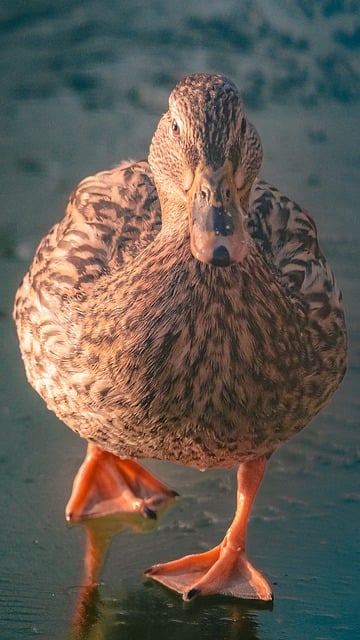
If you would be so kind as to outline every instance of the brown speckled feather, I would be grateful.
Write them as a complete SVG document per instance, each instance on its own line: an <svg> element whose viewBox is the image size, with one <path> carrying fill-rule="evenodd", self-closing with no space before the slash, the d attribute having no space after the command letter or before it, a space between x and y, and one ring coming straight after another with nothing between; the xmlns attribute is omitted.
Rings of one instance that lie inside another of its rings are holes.
<svg viewBox="0 0 360 640"><path fill-rule="evenodd" d="M83 181L72 196L65 217L41 242L33 263L17 294L15 313L21 349L29 381L59 417L82 436L123 457L134 456L173 460L201 468L231 466L246 458L270 451L304 427L328 400L341 381L346 367L346 336L341 298L333 274L318 246L315 224L309 214L264 181L256 180L249 194L247 224L249 251L243 262L222 269L197 261L190 252L188 231L185 222L161 226L161 211L157 191L149 165L145 162L126 163Z"/></svg>

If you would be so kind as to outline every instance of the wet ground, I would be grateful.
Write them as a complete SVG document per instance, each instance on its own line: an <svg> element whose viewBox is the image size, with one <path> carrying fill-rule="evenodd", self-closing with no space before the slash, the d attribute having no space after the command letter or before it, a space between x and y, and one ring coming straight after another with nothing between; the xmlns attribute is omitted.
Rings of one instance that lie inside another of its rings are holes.
<svg viewBox="0 0 360 640"><path fill-rule="evenodd" d="M291 0L180 3L102 0L50 2L37 0L30 2L3 2L0 9L0 66L1 88L0 139L0 356L0 639L65 638L189 638L351 640L360 629L358 584L360 580L359 393L360 340L359 265L360 241L359 200L359 43L360 19L357 1L322 0L317 3ZM110 522L105 532L113 536L98 590L90 593L82 589L84 544L88 533L83 527L66 527L63 510L85 446L48 411L26 382L11 316L13 295L39 240L63 211L69 192L82 177L129 157L145 157L154 126L166 106L167 94L177 80L188 71L222 71L243 88L247 111L261 133L265 154L262 175L315 214L323 249L335 270L345 295L350 339L349 371L340 391L312 425L274 454L255 505L249 527L249 556L273 584L276 599L271 611L225 598L203 599L185 606L177 596L142 578L142 570L151 564L218 543L231 519L235 500L235 472L213 471L204 474L169 464L149 463L149 467L180 492L181 498L165 512L155 528L140 533L141 522Z"/></svg>

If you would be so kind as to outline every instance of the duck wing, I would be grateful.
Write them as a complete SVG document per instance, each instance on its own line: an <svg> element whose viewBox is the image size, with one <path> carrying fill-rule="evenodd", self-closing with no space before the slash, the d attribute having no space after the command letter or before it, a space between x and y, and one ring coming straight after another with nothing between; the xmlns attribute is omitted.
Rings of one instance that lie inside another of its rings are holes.
<svg viewBox="0 0 360 640"><path fill-rule="evenodd" d="M95 282L114 268L118 268L133 260L135 256L155 238L161 227L161 213L157 194L148 162L123 162L112 170L102 172L83 180L71 196L64 218L50 230L40 243L32 264L16 294L14 313L23 357L29 381L40 391L38 378L49 376L42 371L53 358L60 358L66 355L69 349L67 334L74 325L74 316L70 316L71 300L83 300L93 288Z"/></svg>
<svg viewBox="0 0 360 640"><path fill-rule="evenodd" d="M158 198L148 163L144 161L138 162L124 162L115 168L84 179L70 197L65 216L49 233L41 242L30 270L31 285L37 289L36 280L45 274L49 286L62 288L64 294L70 295L80 291L103 274L130 261L155 238L161 227L161 216Z"/></svg>
<svg viewBox="0 0 360 640"><path fill-rule="evenodd" d="M327 319L340 327L343 335L344 323L342 296L331 268L323 255L318 242L316 225L310 214L271 185L261 180L256 180L251 193L249 227L251 235L270 267L275 270L279 279L295 303L299 302L310 316L325 324Z"/></svg>

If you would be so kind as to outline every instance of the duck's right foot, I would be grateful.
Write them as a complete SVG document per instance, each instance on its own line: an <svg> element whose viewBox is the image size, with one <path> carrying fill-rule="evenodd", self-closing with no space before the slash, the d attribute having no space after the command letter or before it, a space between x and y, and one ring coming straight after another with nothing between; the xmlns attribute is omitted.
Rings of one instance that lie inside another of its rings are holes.
<svg viewBox="0 0 360 640"><path fill-rule="evenodd" d="M70 522L77 522L85 519L104 516L119 512L139 513L148 518L156 518L156 512L175 498L178 494L161 482L134 460L128 459L122 459L101 449L95 445L89 443L86 457L74 479L71 496L66 507L66 519Z"/></svg>

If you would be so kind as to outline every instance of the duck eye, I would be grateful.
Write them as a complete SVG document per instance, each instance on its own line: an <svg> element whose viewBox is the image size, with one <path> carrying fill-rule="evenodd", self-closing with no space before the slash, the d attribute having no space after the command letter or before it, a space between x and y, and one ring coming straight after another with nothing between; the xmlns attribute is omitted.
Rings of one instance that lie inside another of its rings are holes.
<svg viewBox="0 0 360 640"><path fill-rule="evenodd" d="M171 129L174 136L179 136L180 134L180 128L178 122L174 119L173 118L171 125Z"/></svg>

